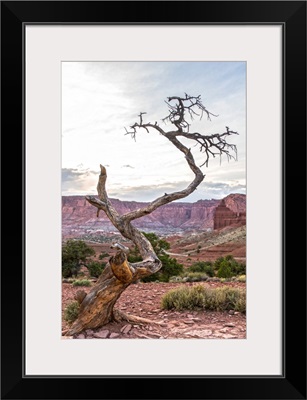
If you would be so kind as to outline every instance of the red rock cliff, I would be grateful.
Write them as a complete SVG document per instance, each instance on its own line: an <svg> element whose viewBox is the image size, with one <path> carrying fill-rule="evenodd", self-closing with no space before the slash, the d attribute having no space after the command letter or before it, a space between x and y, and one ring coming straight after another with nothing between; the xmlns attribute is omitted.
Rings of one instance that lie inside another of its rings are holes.
<svg viewBox="0 0 307 400"><path fill-rule="evenodd" d="M234 198L230 195L226 198L221 200L220 204L216 207L214 211L213 222L213 228L216 229L222 228L230 225L237 224L246 224L246 213L244 205L242 201L236 202Z"/></svg>
<svg viewBox="0 0 307 400"><path fill-rule="evenodd" d="M151 214L133 222L140 229L164 231L173 230L201 230L214 228L214 212L221 200L200 200L195 203L184 203L174 202L159 208ZM92 230L115 231L115 229L103 212L100 212L99 218L96 217L96 209L87 202L84 196L62 196L62 225L63 233L71 233L74 229L83 230ZM225 203L232 213L241 213L245 212L245 208L246 196L241 194L233 194L228 196L224 199ZM120 214L143 207L146 203L127 201L121 201L117 199L111 199L113 205ZM224 218L229 220L229 212Z"/></svg>

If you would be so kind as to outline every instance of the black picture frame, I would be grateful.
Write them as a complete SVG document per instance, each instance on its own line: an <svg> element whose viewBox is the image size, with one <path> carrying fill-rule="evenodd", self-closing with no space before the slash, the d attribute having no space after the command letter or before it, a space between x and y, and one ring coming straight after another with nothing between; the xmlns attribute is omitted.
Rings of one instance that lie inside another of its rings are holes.
<svg viewBox="0 0 307 400"><path fill-rule="evenodd" d="M1 395L3 399L183 399L306 399L306 1L180 1L176 2L58 1L1 1L1 95L2 189L2 211L1 322ZM23 30L26 23L54 24L183 24L282 24L284 33L283 104L284 109L283 136L283 282L284 289L283 306L284 327L283 336L283 376L188 376L141 376L107 377L50 376L32 377L23 375L24 357L24 257L25 237L24 214L25 206L24 137L24 88L23 73L24 55ZM12 238L21 250L20 257L8 250ZM7 234L13 228L12 236Z"/></svg>

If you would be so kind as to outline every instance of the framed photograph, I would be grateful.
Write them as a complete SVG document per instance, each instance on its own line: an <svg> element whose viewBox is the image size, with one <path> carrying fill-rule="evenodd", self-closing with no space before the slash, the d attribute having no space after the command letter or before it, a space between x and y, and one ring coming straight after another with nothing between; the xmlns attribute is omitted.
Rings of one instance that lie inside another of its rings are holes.
<svg viewBox="0 0 307 400"><path fill-rule="evenodd" d="M2 399L142 399L306 399L306 259L305 255L306 185L306 3L302 1L255 2L251 1L148 2L84 1L24 2L2 1L1 5L2 47L2 142L4 165L14 169L3 168L3 217L5 221L2 272ZM22 223L21 258L14 258L15 229L14 214ZM16 201L23 206L21 212L12 212ZM16 197L16 187L21 188L21 196Z"/></svg>

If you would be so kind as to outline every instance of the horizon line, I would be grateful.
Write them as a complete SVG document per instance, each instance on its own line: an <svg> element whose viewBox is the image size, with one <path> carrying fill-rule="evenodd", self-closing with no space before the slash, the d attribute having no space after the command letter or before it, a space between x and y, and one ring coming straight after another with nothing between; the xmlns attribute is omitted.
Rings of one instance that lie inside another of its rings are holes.
<svg viewBox="0 0 307 400"><path fill-rule="evenodd" d="M184 198L179 201L175 200L167 204L176 203L196 203L200 201L206 201L214 200L218 201L227 198L228 196L235 195L247 196L246 193L242 193L234 192L235 193L230 193L220 198L207 198L199 199L195 201L184 201ZM124 200L117 198L113 197L109 197L110 200L115 200L119 201L124 202L150 203L155 200L155 199L151 201L133 200ZM90 194L62 194L62 197L84 197L84 198ZM98 196L97 194L94 196Z"/></svg>

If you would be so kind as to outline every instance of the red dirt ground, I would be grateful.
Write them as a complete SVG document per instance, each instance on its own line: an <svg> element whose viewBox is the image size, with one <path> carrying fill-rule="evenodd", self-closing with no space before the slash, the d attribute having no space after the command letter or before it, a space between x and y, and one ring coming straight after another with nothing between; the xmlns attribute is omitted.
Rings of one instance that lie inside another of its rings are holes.
<svg viewBox="0 0 307 400"><path fill-rule="evenodd" d="M62 336L66 339L102 339L106 338L111 339L135 339L139 338L154 339L198 338L213 339L246 339L246 317L244 314L232 311L227 312L197 311L181 311L163 310L161 307L161 298L163 294L174 288L184 285L190 285L201 284L213 288L225 286L245 288L245 283L235 282L222 283L218 282L200 282L196 283L143 283L131 284L122 294L115 307L129 314L145 318L150 319L153 323L144 325L131 324L126 322L117 323L113 322L108 324L97 330L87 330L74 337ZM73 287L71 284L63 283L62 288L62 311L73 300L76 291L82 289L88 292L91 287ZM63 318L62 329L64 332L69 327ZM158 322L161 324L154 324Z"/></svg>

